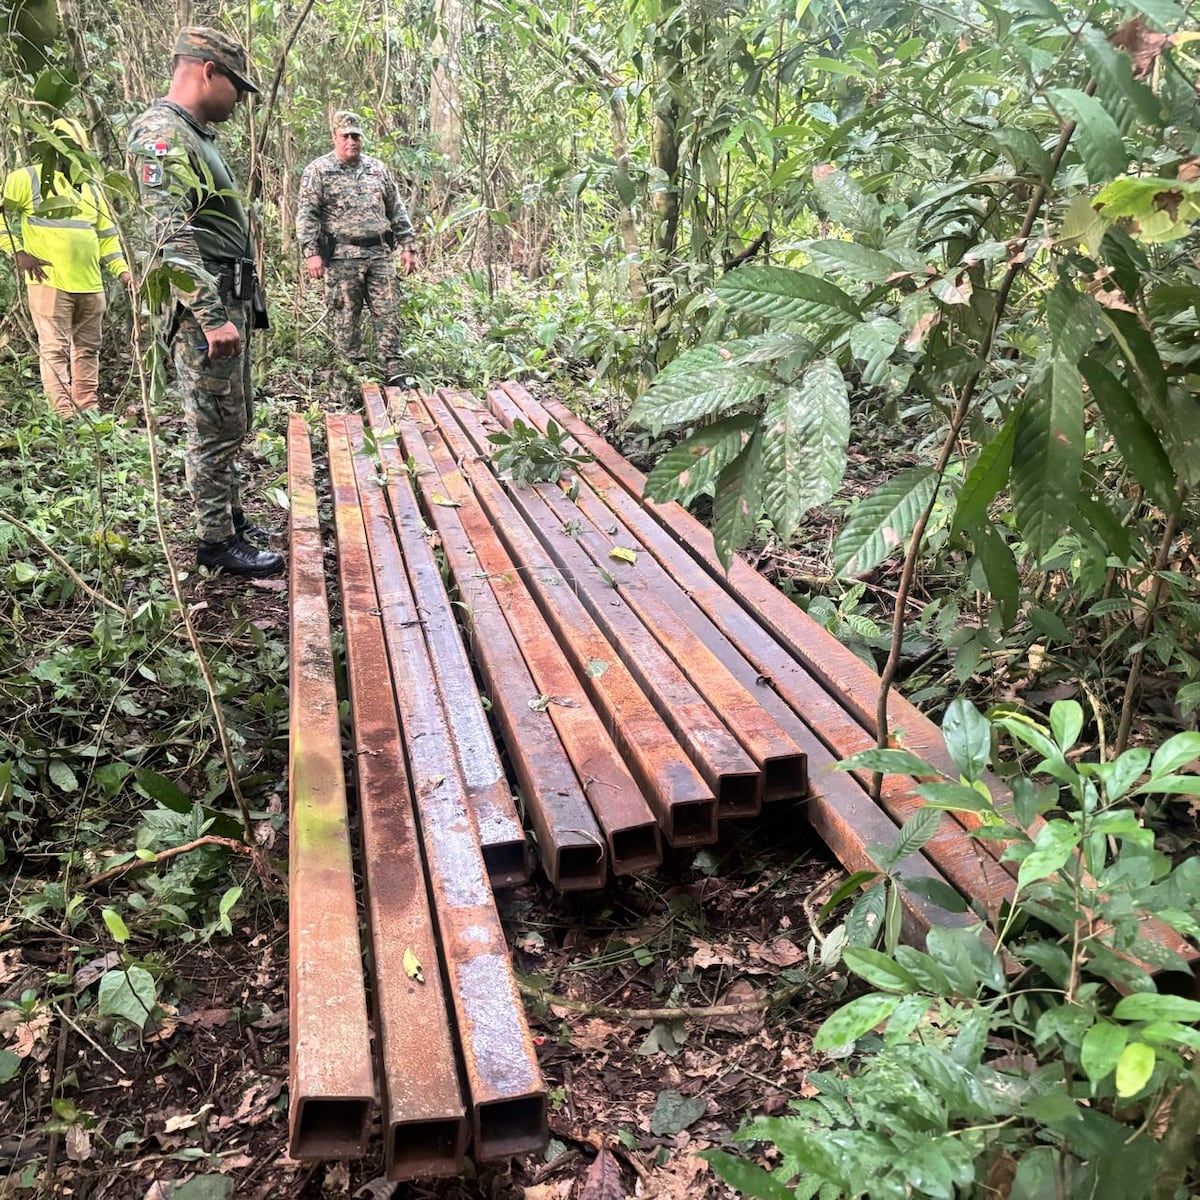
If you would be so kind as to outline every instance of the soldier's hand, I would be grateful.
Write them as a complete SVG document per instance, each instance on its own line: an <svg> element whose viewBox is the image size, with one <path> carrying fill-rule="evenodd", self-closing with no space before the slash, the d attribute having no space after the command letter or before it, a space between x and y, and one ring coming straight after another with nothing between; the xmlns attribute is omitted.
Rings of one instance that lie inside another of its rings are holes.
<svg viewBox="0 0 1200 1200"><path fill-rule="evenodd" d="M210 359L233 358L241 352L242 346L241 336L237 327L233 322L228 321L216 329L204 330L208 346L208 355Z"/></svg>
<svg viewBox="0 0 1200 1200"><path fill-rule="evenodd" d="M405 244L400 249L400 264L405 275L411 275L417 270L417 257L415 247L410 244Z"/></svg>
<svg viewBox="0 0 1200 1200"><path fill-rule="evenodd" d="M324 277L325 271L325 265L323 260L320 255L314 255L306 258L306 266L309 277L314 280L318 280Z"/></svg>
<svg viewBox="0 0 1200 1200"><path fill-rule="evenodd" d="M48 261L37 257L23 250L17 250L14 255L14 261L19 271L28 275L38 282L44 281L46 277L45 268L51 265Z"/></svg>

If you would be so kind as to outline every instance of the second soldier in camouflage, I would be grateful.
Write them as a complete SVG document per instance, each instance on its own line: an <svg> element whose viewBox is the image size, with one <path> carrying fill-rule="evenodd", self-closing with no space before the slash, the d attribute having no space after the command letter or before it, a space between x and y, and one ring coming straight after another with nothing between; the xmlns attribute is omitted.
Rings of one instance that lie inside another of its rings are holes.
<svg viewBox="0 0 1200 1200"><path fill-rule="evenodd" d="M363 129L359 117L351 111L336 112L332 125L334 150L308 164L301 181L297 217L297 234L310 279L325 279L332 328L338 349L353 366L364 366L361 321L364 302L371 314L386 383L398 386L405 380L405 366L397 320L398 288L392 250L399 246L401 267L407 275L416 269L413 227L393 175L379 159L363 154Z"/></svg>

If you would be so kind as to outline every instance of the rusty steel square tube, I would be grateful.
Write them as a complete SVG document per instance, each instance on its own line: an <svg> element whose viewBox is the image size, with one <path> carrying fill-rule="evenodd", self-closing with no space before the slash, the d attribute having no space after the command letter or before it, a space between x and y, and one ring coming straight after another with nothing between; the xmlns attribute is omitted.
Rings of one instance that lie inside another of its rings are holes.
<svg viewBox="0 0 1200 1200"><path fill-rule="evenodd" d="M456 516L474 548L477 561L518 644L538 690L525 703L543 701L608 845L611 870L618 875L649 869L662 861L661 841L657 821L562 650L500 540L453 461L439 433L433 430L424 438L432 463L438 472L443 493L456 507ZM402 427L406 449L409 438Z"/></svg>
<svg viewBox="0 0 1200 1200"><path fill-rule="evenodd" d="M289 1080L289 1154L302 1159L355 1157L365 1152L375 1092L349 830L330 627L310 441L303 416L290 415L287 440L291 547L289 558L290 630L289 798L289 1005L291 1040Z"/></svg>
<svg viewBox="0 0 1200 1200"><path fill-rule="evenodd" d="M583 468L592 492L582 500L597 521L614 520L623 521L665 570L677 581L710 623L749 661L746 670L756 673L797 713L837 760L874 744L874 740L860 725L755 618L742 602L729 594L647 510L601 468L599 451L595 463ZM994 910L1014 894L1012 879L994 861L987 849L962 836L962 826L946 813L923 850L960 893ZM901 824L923 807L909 778L885 775L881 804ZM521 389L505 386L505 401L521 400L518 411L543 428L549 414ZM559 422L575 436L585 427L567 412ZM870 774L857 773L861 783L869 788ZM604 458L621 457L605 445ZM597 499L604 501L603 514L593 507ZM594 436L587 446L599 448Z"/></svg>
<svg viewBox="0 0 1200 1200"><path fill-rule="evenodd" d="M674 846L702 845L717 839L716 799L619 656L483 463L463 460L462 468L474 493L500 535L546 619L557 634L587 692L607 720L609 730L654 809L664 836ZM424 401L459 459L467 446L445 403L428 398Z"/></svg>
<svg viewBox="0 0 1200 1200"><path fill-rule="evenodd" d="M530 859L522 824L488 722L439 567L427 538L417 502L410 488L397 484L405 475L394 433L379 440L376 450L388 484L388 495L405 566L418 604L441 701L449 725L470 807L476 821L483 856L493 886L504 887L522 882L529 877ZM376 384L363 385L364 407L373 423L386 427L386 401Z"/></svg>
<svg viewBox="0 0 1200 1200"><path fill-rule="evenodd" d="M383 1086L385 1167L392 1180L457 1174L464 1159L469 1132L459 1081L457 1056L442 980L439 949L426 887L426 871L418 836L378 602L344 416L326 416L330 484L333 498L346 659L357 769L364 887L366 897L377 1057ZM423 978L413 978L406 965L414 955Z"/></svg>
<svg viewBox="0 0 1200 1200"><path fill-rule="evenodd" d="M600 888L606 876L607 854L604 839L547 715L529 708L526 698L538 694L520 651L483 578L474 552L451 508L434 503L436 472L415 424L404 452L412 455L418 472L417 483L422 489L451 571L469 615L468 627L478 664L490 696L537 840L538 856L553 885L562 891ZM379 448L394 447L393 428L387 417L372 413L373 428ZM411 490L411 484L402 467L388 468L393 485Z"/></svg>
<svg viewBox="0 0 1200 1200"><path fill-rule="evenodd" d="M508 492L513 502L630 672L638 681L717 797L719 817L753 815L761 806L761 770L691 682L620 595L602 579L593 562L577 544L539 494L529 487L516 488L509 483ZM467 414L457 413L459 420L466 422Z"/></svg>
<svg viewBox="0 0 1200 1200"><path fill-rule="evenodd" d="M472 1113L475 1158L482 1161L536 1151L544 1146L548 1135L545 1088L515 982L508 951L460 776L455 767L453 744L437 692L416 602L402 565L385 494L375 466L364 449L361 419L345 418L367 538L433 902Z"/></svg>

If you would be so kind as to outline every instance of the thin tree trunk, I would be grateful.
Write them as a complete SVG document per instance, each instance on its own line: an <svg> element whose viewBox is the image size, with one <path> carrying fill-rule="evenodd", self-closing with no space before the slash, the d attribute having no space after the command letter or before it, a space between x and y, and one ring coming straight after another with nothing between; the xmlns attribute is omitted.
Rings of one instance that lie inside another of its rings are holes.
<svg viewBox="0 0 1200 1200"><path fill-rule="evenodd" d="M460 49L465 12L460 0L437 0L435 10L436 34L432 49L434 64L430 84L429 109L430 131L435 152L441 157L441 163L434 173L431 206L436 211L444 212L448 204L451 185L461 165L462 150L461 104L459 82L461 74Z"/></svg>

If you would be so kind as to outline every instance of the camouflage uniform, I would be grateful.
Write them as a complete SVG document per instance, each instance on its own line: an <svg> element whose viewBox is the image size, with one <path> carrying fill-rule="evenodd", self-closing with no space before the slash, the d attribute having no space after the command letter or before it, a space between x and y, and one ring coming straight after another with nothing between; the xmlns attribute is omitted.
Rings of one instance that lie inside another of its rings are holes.
<svg viewBox="0 0 1200 1200"><path fill-rule="evenodd" d="M404 373L402 341L397 321L398 285L392 247L410 245L415 233L394 177L381 160L364 154L355 165L344 163L332 152L309 163L302 176L297 213L297 236L305 259L319 254L322 235L333 240L332 252L324 254L327 304L337 347L354 364L363 364L361 319L364 300L371 314L378 347L387 377ZM362 130L354 114L338 113L343 128Z"/></svg>
<svg viewBox="0 0 1200 1200"><path fill-rule="evenodd" d="M252 423L253 409L249 352L250 320L249 301L234 297L234 262L250 255L249 221L233 177L216 145L214 128L199 123L187 110L167 99L158 99L132 125L129 143L154 256L192 276L191 290L170 284L178 323L173 338L173 354L186 422L185 469L197 512L197 534L202 542L219 543L235 535L234 514L241 514L241 486L235 458ZM228 321L234 323L242 339L242 352L235 357L209 358L204 330L217 329ZM224 47L186 44L184 35L214 32L194 29L182 32L175 53L216 59ZM237 76L239 90L254 90L248 80ZM245 70L240 46L233 67Z"/></svg>

